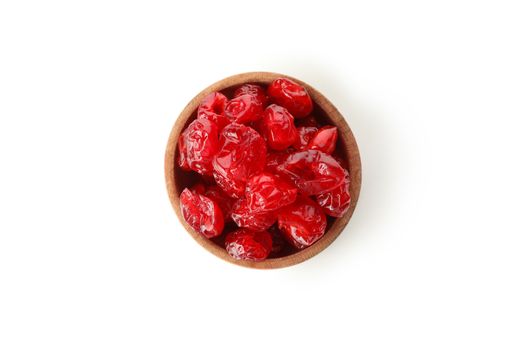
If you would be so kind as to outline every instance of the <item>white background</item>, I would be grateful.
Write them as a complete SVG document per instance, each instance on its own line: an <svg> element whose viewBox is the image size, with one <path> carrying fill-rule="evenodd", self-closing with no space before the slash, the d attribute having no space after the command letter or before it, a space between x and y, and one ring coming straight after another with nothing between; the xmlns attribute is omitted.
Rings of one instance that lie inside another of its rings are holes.
<svg viewBox="0 0 525 350"><path fill-rule="evenodd" d="M1 1L0 15L0 349L488 349L523 349L525 345L525 231L524 218L525 14L519 1L323 1L308 2L262 1L165 1ZM235 73L260 70L282 72L306 81L321 90L345 115L359 142L363 165L362 194L353 219L337 241L317 257L297 266L275 271L258 271L227 264L202 249L182 230L168 200L164 185L163 160L167 137L179 112L194 95L209 84Z"/></svg>

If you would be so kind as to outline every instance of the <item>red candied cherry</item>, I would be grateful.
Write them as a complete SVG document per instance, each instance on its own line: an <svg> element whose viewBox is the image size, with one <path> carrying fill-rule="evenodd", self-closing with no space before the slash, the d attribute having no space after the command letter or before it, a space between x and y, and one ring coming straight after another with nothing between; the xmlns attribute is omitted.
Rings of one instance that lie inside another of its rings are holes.
<svg viewBox="0 0 525 350"><path fill-rule="evenodd" d="M294 118L286 109L278 105L272 104L265 109L264 113L259 125L261 133L266 140L269 147L274 150L283 150L292 145L298 139L298 134L294 124Z"/></svg>
<svg viewBox="0 0 525 350"><path fill-rule="evenodd" d="M332 157L323 152L316 150L305 150L296 152L289 155L284 162L277 166L276 171L283 176L291 180L302 193L309 196L323 193L331 190L339 186L343 183L345 175L344 170L338 162Z"/></svg>
<svg viewBox="0 0 525 350"><path fill-rule="evenodd" d="M227 234L225 241L225 248L229 255L236 259L243 260L261 261L267 258L272 249L272 237L267 231L257 232L242 228Z"/></svg>
<svg viewBox="0 0 525 350"><path fill-rule="evenodd" d="M322 207L325 213L333 217L342 217L346 212L349 208L351 203L350 184L350 179L348 171L345 168L345 180L343 184L336 188L330 191L324 193L317 196L317 200L318 204Z"/></svg>
<svg viewBox="0 0 525 350"><path fill-rule="evenodd" d="M302 150L306 149L310 140L314 134L318 131L318 127L306 126L299 126L301 127L297 127L298 137L296 141L293 145L294 148L298 150Z"/></svg>
<svg viewBox="0 0 525 350"><path fill-rule="evenodd" d="M179 164L184 170L193 170L203 175L211 175L213 170L212 161L219 148L218 135L218 128L216 124L206 119L196 119L183 131L178 140Z"/></svg>
<svg viewBox="0 0 525 350"><path fill-rule="evenodd" d="M246 183L248 179L262 171L266 164L266 145L262 137L253 129L244 125L233 123L223 129L219 139L219 150L216 154L213 160L213 175L219 187L230 197L239 198L244 194Z"/></svg>
<svg viewBox="0 0 525 350"><path fill-rule="evenodd" d="M267 91L270 98L273 102L284 107L296 118L302 118L307 116L312 112L313 106L312 100L304 87L286 78L281 78L273 81L269 86Z"/></svg>
<svg viewBox="0 0 525 350"><path fill-rule="evenodd" d="M310 137L307 148L310 149L316 149L322 151L327 154L332 154L335 149L338 135L336 126L325 126L320 129L314 134Z"/></svg>
<svg viewBox="0 0 525 350"><path fill-rule="evenodd" d="M243 124L254 121L260 119L263 111L263 107L256 96L250 95L241 95L234 98L227 103L225 109L224 113L226 117L228 117L230 121Z"/></svg>
<svg viewBox="0 0 525 350"><path fill-rule="evenodd" d="M227 195L216 185L212 185L207 188L204 195L216 202L222 210L225 222L231 221L231 214L233 206L235 200Z"/></svg>
<svg viewBox="0 0 525 350"><path fill-rule="evenodd" d="M254 231L263 231L268 229L276 220L276 214L273 212L253 212L248 208L246 199L240 199L234 204L231 215L233 220L238 226L250 229Z"/></svg>
<svg viewBox="0 0 525 350"><path fill-rule="evenodd" d="M187 188L182 191L180 198L180 205L182 214L186 222L195 230L208 238L219 236L222 232L224 227L224 221L222 212L217 203L205 196L193 192Z"/></svg>
<svg viewBox="0 0 525 350"><path fill-rule="evenodd" d="M224 111L226 104L228 100L226 96L219 92L213 92L204 98L199 106L197 114L197 119L206 119L216 123L219 129L219 133L226 125L230 124L230 120L224 116Z"/></svg>
<svg viewBox="0 0 525 350"><path fill-rule="evenodd" d="M242 95L251 95L255 97L256 97L260 104L264 107L268 104L268 98L263 87L260 86L255 84L244 84L235 90L234 94L234 98L235 98Z"/></svg>
<svg viewBox="0 0 525 350"><path fill-rule="evenodd" d="M190 189L193 193L204 195L206 191L206 188L204 184L199 182L192 186Z"/></svg>
<svg viewBox="0 0 525 350"><path fill-rule="evenodd" d="M247 183L245 196L248 209L255 213L260 212L273 211L294 202L297 196L297 188L286 181L277 177L270 173L262 173L251 178Z"/></svg>
<svg viewBox="0 0 525 350"><path fill-rule="evenodd" d="M326 228L327 221L322 209L319 205L308 197L300 196L294 203L280 210L278 214L278 226L286 239L297 248L301 249L311 245L323 236Z"/></svg>

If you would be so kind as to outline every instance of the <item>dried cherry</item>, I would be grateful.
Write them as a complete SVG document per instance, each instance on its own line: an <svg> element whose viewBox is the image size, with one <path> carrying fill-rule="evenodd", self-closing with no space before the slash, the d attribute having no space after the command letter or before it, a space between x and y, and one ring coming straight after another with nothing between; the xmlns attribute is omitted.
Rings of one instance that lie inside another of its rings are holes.
<svg viewBox="0 0 525 350"><path fill-rule="evenodd" d="M310 136L308 144L306 148L311 149L316 149L322 151L327 154L332 154L335 149L338 135L336 126L326 126L321 128L317 132Z"/></svg>
<svg viewBox="0 0 525 350"><path fill-rule="evenodd" d="M214 92L205 97L199 106L197 114L197 119L205 119L209 120L213 122L218 126L219 132L227 125L230 123L230 120L224 116L224 110L228 101L227 97L223 94L219 92Z"/></svg>
<svg viewBox="0 0 525 350"><path fill-rule="evenodd" d="M244 199L240 199L234 204L231 215L233 220L238 226L250 229L254 231L263 231L268 229L276 220L276 213L271 211L269 212L254 212L248 208L246 199L242 198Z"/></svg>
<svg viewBox="0 0 525 350"><path fill-rule="evenodd" d="M312 100L304 87L286 78L281 78L273 81L269 86L267 92L271 100L275 103L285 108L296 118L302 118L307 116L312 112L313 106Z"/></svg>
<svg viewBox="0 0 525 350"><path fill-rule="evenodd" d="M244 84L235 90L234 94L234 98L243 95L251 95L257 98L262 107L266 107L268 103L268 98L266 94L264 89L260 85L252 84Z"/></svg>
<svg viewBox="0 0 525 350"><path fill-rule="evenodd" d="M338 162L332 157L323 152L316 150L306 150L292 153L276 168L277 172L294 182L297 188L304 194L309 196L323 193L331 190L339 186L343 183L345 176L344 170Z"/></svg>
<svg viewBox="0 0 525 350"><path fill-rule="evenodd" d="M297 248L301 249L311 245L323 236L325 231L327 222L326 217L321 207L310 198L300 195L294 203L280 210L278 214L278 227L288 241Z"/></svg>
<svg viewBox="0 0 525 350"><path fill-rule="evenodd" d="M266 164L266 145L262 137L253 129L247 126L240 124L232 123L222 130L219 140L219 150L216 154L213 160L213 175L219 187L228 195L232 197L239 198L244 194L246 183L249 178L261 172L264 168Z"/></svg>
<svg viewBox="0 0 525 350"><path fill-rule="evenodd" d="M297 188L286 181L268 172L264 172L251 178L247 183L245 197L246 195L246 203L249 210L254 213L261 212L273 211L294 202L297 196Z"/></svg>
<svg viewBox="0 0 525 350"><path fill-rule="evenodd" d="M256 232L241 228L226 235L225 244L225 248L229 255L236 259L258 261L266 259L272 250L272 237L268 232L264 231Z"/></svg>
<svg viewBox="0 0 525 350"><path fill-rule="evenodd" d="M197 193L195 193L188 189L184 189L180 196L180 206L182 214L187 223L194 229L208 238L219 236L222 232L224 227L224 221L222 212L217 203L205 196Z"/></svg>
<svg viewBox="0 0 525 350"><path fill-rule="evenodd" d="M212 161L219 148L218 133L218 128L216 124L206 119L196 119L183 131L178 141L179 161L179 166L186 170L193 170L203 175L211 175L213 170Z"/></svg>
<svg viewBox="0 0 525 350"><path fill-rule="evenodd" d="M294 124L294 118L286 109L278 105L272 104L265 109L263 116L259 124L259 128L269 147L274 150L284 150L293 144L298 139L298 134Z"/></svg>
<svg viewBox="0 0 525 350"><path fill-rule="evenodd" d="M324 193L317 196L317 202L323 209L326 214L333 217L342 217L346 212L349 208L351 204L350 181L350 177L348 172L345 168L345 179L342 185L334 189Z"/></svg>
<svg viewBox="0 0 525 350"><path fill-rule="evenodd" d="M232 122L244 124L260 119L262 115L263 111L263 107L256 96L244 94L234 98L227 103L224 112L225 116Z"/></svg>

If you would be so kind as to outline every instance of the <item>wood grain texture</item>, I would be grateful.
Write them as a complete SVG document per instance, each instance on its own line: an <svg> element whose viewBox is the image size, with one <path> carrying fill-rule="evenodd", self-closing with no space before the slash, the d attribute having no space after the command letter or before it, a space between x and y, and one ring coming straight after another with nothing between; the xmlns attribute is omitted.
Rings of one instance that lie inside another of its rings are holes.
<svg viewBox="0 0 525 350"><path fill-rule="evenodd" d="M181 113L175 123L170 134L165 155L165 175L168 194L173 207L180 221L188 233L202 246L215 255L231 263L252 268L267 269L280 268L300 263L314 256L323 250L337 238L349 221L355 209L359 196L361 184L361 165L359 151L356 141L350 128L341 114L330 101L314 88L298 79L281 74L265 72L253 72L235 75L219 81L211 85L195 96L187 105ZM315 105L313 114L327 122L338 127L339 135L336 151L348 162L350 173L350 189L352 197L352 203L350 208L343 217L335 219L321 239L311 246L287 256L267 260L260 262L238 260L231 258L223 248L193 230L182 217L179 199L180 194L184 188L194 184L195 176L178 168L176 162L177 142L182 131L196 116L196 111L202 99L211 92L218 91L230 91L239 85L246 83L257 83L267 85L279 77L285 77L297 82L306 88Z"/></svg>

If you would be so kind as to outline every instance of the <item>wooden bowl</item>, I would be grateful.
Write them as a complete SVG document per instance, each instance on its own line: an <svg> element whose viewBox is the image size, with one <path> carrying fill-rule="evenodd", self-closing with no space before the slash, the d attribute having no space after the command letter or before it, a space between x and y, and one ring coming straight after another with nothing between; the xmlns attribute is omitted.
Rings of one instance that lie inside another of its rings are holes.
<svg viewBox="0 0 525 350"><path fill-rule="evenodd" d="M360 157L357 145L351 130L341 113L333 106L331 102L318 91L309 85L297 79L281 74L262 72L253 72L235 75L216 82L197 94L187 105L177 119L169 137L165 157L165 175L168 193L174 209L180 221L189 234L203 247L217 256L229 262L246 267L265 269L279 268L294 265L309 259L323 250L334 241L344 228L353 214L359 195L361 184L361 166ZM183 219L180 208L179 196L183 189L193 185L196 177L194 173L184 172L176 164L177 142L181 133L189 123L195 119L198 106L204 97L213 91L221 91L228 95L238 86L245 83L255 83L263 85L267 85L279 77L285 77L297 82L306 88L314 103L314 109L313 114L324 124L330 124L338 127L339 135L335 152L348 163L351 178L350 187L352 202L350 209L340 218L327 217L328 223L325 235L318 241L311 246L299 251L290 252L290 255L265 260L260 262L237 260L229 256L222 245L220 239L211 240L194 231Z"/></svg>

